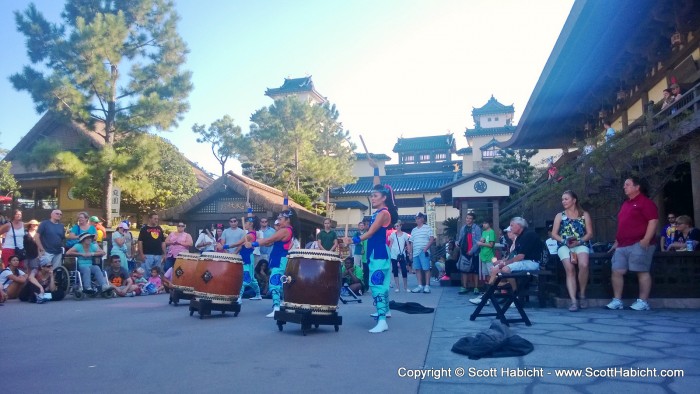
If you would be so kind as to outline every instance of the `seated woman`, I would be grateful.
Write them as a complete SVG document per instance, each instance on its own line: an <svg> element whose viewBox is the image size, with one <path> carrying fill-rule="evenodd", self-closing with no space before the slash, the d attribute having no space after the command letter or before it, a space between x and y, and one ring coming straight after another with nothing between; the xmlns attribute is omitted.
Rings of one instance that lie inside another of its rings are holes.
<svg viewBox="0 0 700 394"><path fill-rule="evenodd" d="M4 302L5 300L18 298L21 291L26 284L27 280L27 276L26 273L19 269L20 261L17 256L11 256L9 260L9 265L0 274L0 288L2 289L0 292L0 302Z"/></svg>
<svg viewBox="0 0 700 394"><path fill-rule="evenodd" d="M91 277L93 274L98 283L102 292L107 291L113 287L108 283L99 266L94 265L94 258L103 256L105 253L94 241L96 234L86 233L79 235L79 242L66 252L66 256L73 256L77 257L77 265L80 272L83 290L87 292L93 291Z"/></svg>
<svg viewBox="0 0 700 394"><path fill-rule="evenodd" d="M26 285L19 294L19 300L26 302L31 302L39 304L43 303L48 300L59 301L65 297L65 292L57 288L56 284L51 260L46 260L41 262L41 266L32 270L30 274Z"/></svg>
<svg viewBox="0 0 700 394"><path fill-rule="evenodd" d="M668 248L669 251L687 250L687 241L693 241L693 250L696 250L700 239L700 230L693 227L692 219L686 215L681 215L676 218L676 227L677 229L674 238L675 242L671 243Z"/></svg>
<svg viewBox="0 0 700 394"><path fill-rule="evenodd" d="M270 272L269 268L268 261L262 258L256 265L254 275L258 282L260 287L260 291L263 296L268 295L269 291L269 282Z"/></svg>

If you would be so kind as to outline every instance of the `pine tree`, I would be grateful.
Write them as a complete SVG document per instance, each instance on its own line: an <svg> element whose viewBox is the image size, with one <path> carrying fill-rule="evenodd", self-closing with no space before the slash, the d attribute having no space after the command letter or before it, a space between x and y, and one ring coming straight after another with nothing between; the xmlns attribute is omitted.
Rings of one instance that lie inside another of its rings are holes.
<svg viewBox="0 0 700 394"><path fill-rule="evenodd" d="M528 184L534 181L535 168L529 163L529 159L538 153L538 149L512 149L508 148L500 151L498 156L494 158L494 166L491 170L492 173L523 184Z"/></svg>
<svg viewBox="0 0 700 394"><path fill-rule="evenodd" d="M198 143L210 143L212 153L221 166L221 176L225 176L225 165L230 158L238 158L242 152L245 152L241 129L228 114L223 117L215 121L207 128L203 125L193 124L192 131L201 137L196 138Z"/></svg>
<svg viewBox="0 0 700 394"><path fill-rule="evenodd" d="M181 116L189 108L186 99L192 88L190 72L181 71L188 49L176 30L177 17L172 0L67 0L62 16L62 22L57 24L47 21L33 3L23 12L15 12L17 28L27 39L27 50L32 66L25 66L22 72L9 77L15 89L27 91L34 101L37 112L53 111L94 131L99 131L105 142L104 147L97 152L95 160L104 165L104 176L101 182L100 202L104 208L104 218L111 220L111 199L105 197L111 195L116 167L125 160L115 148L115 142L133 133L142 133L154 130L166 130L176 125Z"/></svg>

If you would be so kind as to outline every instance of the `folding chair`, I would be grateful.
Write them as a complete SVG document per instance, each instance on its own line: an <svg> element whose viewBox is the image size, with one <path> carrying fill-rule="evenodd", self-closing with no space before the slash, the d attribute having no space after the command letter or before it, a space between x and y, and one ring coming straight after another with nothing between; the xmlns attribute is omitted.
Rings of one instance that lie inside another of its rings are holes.
<svg viewBox="0 0 700 394"><path fill-rule="evenodd" d="M363 299L360 299L356 293L351 290L347 283L344 282L340 294L339 299L343 304L347 304L349 302L354 302L361 303ZM345 298L350 298L348 299Z"/></svg>

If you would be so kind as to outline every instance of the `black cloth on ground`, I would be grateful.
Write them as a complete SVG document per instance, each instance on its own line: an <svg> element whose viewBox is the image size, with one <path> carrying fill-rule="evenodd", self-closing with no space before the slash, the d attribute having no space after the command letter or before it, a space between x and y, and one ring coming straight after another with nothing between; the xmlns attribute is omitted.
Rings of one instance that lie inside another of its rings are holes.
<svg viewBox="0 0 700 394"><path fill-rule="evenodd" d="M410 302L402 303L394 301L390 301L389 305L389 309L399 311L410 314L425 314L434 312L434 308L426 307L418 303L414 302Z"/></svg>
<svg viewBox="0 0 700 394"><path fill-rule="evenodd" d="M490 358L513 357L523 356L533 351L534 347L531 342L517 335L511 334L509 328L499 321L495 319L491 324L490 328L471 337L465 337L458 340L453 346L451 350L456 353L468 356L471 359Z"/></svg>

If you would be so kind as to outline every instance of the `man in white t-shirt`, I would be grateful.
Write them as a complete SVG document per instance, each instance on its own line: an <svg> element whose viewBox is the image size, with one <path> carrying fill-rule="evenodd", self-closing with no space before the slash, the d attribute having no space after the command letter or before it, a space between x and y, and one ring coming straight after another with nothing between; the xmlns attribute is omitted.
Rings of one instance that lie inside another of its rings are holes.
<svg viewBox="0 0 700 394"><path fill-rule="evenodd" d="M547 248L550 255L557 255L558 251L558 245L557 241L552 238L552 225L548 226L548 238L545 242Z"/></svg>
<svg viewBox="0 0 700 394"><path fill-rule="evenodd" d="M426 217L424 213L420 212L416 216L416 221L417 225L412 231L409 245L413 259L413 268L415 269L418 283L417 287L411 290L412 293L430 293L430 269L431 265L430 256L430 248L435 240L433 233L432 228L425 224Z"/></svg>

